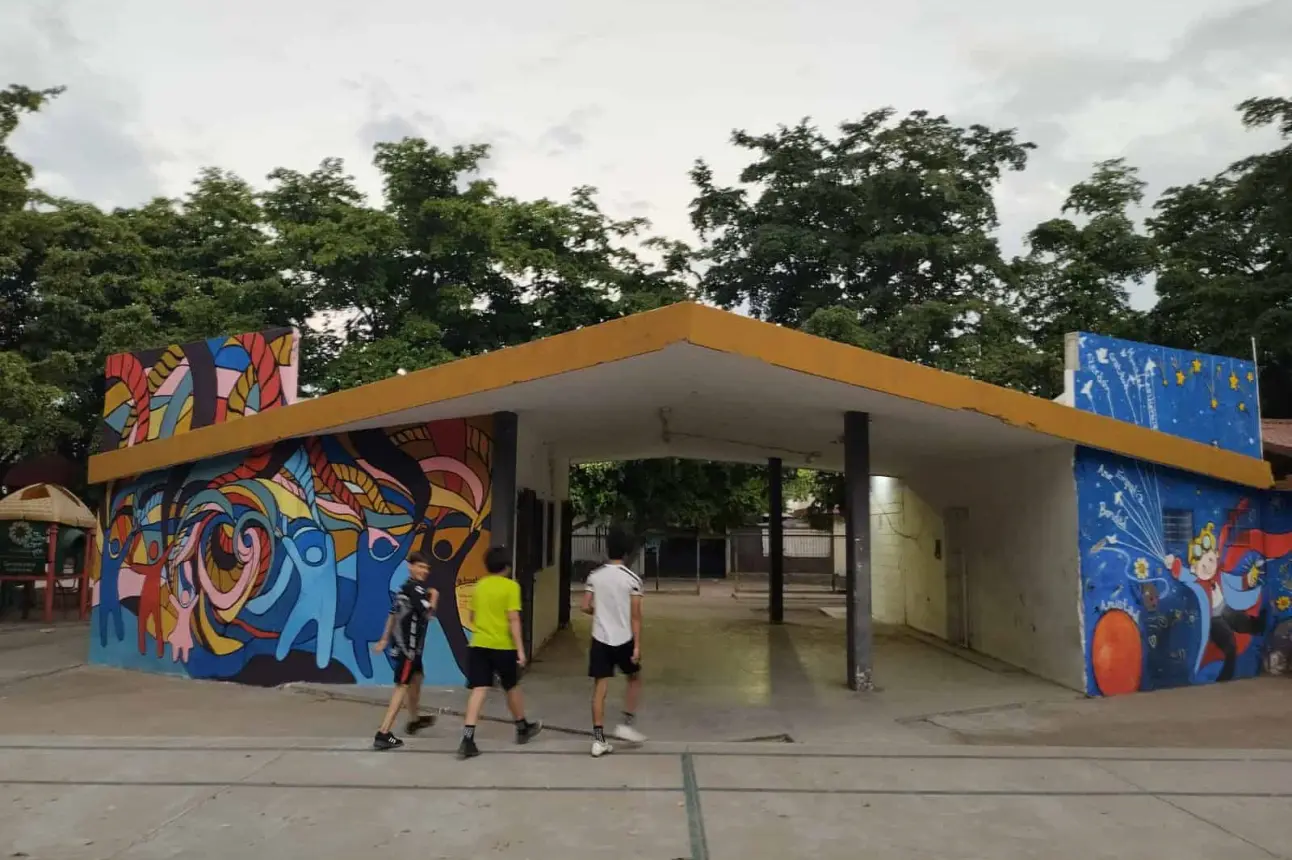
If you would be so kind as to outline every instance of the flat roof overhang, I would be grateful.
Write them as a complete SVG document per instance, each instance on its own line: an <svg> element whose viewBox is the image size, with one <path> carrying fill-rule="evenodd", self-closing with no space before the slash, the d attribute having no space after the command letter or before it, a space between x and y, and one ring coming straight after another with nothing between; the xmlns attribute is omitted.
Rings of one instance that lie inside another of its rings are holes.
<svg viewBox="0 0 1292 860"><path fill-rule="evenodd" d="M1267 462L1093 414L1040 398L848 346L698 304L684 303L392 378L180 435L94 456L89 463L90 482L102 482L297 437L507 411L521 415L522 434L536 433L556 456L578 462L671 456L753 463L780 456L786 465L843 470L843 413L856 410L871 414L871 465L874 473L899 475L920 466L1000 456L1064 444L1080 444L1253 487L1273 485Z"/></svg>

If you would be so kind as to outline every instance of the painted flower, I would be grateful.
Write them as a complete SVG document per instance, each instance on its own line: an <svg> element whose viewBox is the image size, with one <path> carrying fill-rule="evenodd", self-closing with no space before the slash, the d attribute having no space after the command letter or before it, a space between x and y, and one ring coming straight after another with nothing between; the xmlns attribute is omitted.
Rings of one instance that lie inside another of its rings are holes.
<svg viewBox="0 0 1292 860"><path fill-rule="evenodd" d="M1292 605L1292 597L1284 595L1277 598L1275 602L1276 608L1280 611L1287 611Z"/></svg>
<svg viewBox="0 0 1292 860"><path fill-rule="evenodd" d="M1149 572L1149 567L1147 559L1143 558L1137 558L1134 563L1134 574L1137 579L1144 580L1148 578Z"/></svg>

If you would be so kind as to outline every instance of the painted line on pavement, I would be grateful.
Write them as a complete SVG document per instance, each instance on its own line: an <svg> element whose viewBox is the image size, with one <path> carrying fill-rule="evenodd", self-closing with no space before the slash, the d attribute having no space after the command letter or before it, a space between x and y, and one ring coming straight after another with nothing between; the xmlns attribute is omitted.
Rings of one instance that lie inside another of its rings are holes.
<svg viewBox="0 0 1292 860"><path fill-rule="evenodd" d="M754 749L724 750L689 750L685 753L695 757L725 757L890 760L975 761L1069 761L1154 763L1165 762L1198 763L1292 763L1289 758L1269 759L1265 751L1253 751L1252 755L1219 757L1177 756L1066 755L1050 754L1029 755L916 753L902 754L894 753L794 751L792 745L776 744L777 752ZM0 751L135 751L158 752L289 752L371 754L376 752L368 745L356 746L304 745L275 746L200 744L196 745L126 744L12 744L0 740ZM489 755L588 756L586 749L545 749L529 746L526 750L510 749L489 750ZM676 750L655 750L648 748L616 750L616 758L628 756L675 756L681 754ZM428 749L404 747L394 754L441 755L456 755L456 748Z"/></svg>
<svg viewBox="0 0 1292 860"><path fill-rule="evenodd" d="M563 793L617 792L622 793L686 793L689 818L693 814L703 837L703 825L692 763L689 778L684 766L684 784L680 786L627 786L622 784L597 786L436 785L393 785L389 783L310 783L279 781L219 781L48 779L0 779L0 786L37 786L143 788L147 787L233 789L241 788L323 790L454 792L529 792L552 791ZM1116 797L1292 799L1292 792L1233 792L1126 790L1007 790L806 788L767 786L706 786L702 791L713 794L770 794L917 797L1018 797L1023 798Z"/></svg>

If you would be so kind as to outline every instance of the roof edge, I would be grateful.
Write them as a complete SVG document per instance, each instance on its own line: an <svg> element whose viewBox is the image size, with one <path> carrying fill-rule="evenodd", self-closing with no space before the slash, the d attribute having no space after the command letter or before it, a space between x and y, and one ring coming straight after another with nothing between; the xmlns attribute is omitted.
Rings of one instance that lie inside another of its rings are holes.
<svg viewBox="0 0 1292 860"><path fill-rule="evenodd" d="M94 455L88 462L88 481L93 484L162 469L172 465L247 450L286 439L316 434L329 428L382 417L416 407L654 352L688 339L698 304L679 303L491 352L468 357L230 421L193 430L184 434Z"/></svg>
<svg viewBox="0 0 1292 860"><path fill-rule="evenodd" d="M1089 447L1256 488L1271 488L1274 474L1266 461L1100 415L1015 390L843 344L703 306L696 306L689 341L696 345L765 362L772 365L948 409L978 412L1014 426ZM776 329L776 337L769 336L768 328Z"/></svg>

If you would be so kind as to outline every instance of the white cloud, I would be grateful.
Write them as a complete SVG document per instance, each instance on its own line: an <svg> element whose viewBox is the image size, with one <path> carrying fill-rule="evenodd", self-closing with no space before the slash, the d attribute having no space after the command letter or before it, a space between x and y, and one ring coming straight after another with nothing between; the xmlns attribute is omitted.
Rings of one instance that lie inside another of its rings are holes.
<svg viewBox="0 0 1292 860"><path fill-rule="evenodd" d="M206 4L153 0L64 0L6 0L0 28L0 80L37 85L67 84L70 90L14 140L51 189L115 205L184 191L202 164L222 165L258 182L277 165L309 170L325 156L340 156L370 194L380 190L370 162L372 142L418 133L441 145L490 141L496 149L487 169L507 194L562 198L577 184L597 185L612 216L648 214L662 233L688 239L689 165L704 156L724 179L733 178L744 156L727 143L733 127L761 131L808 115L827 127L883 105L948 113L954 120L1013 126L1042 146L1026 174L1009 177L999 194L1005 249L1017 252L1026 229L1055 213L1068 187L1100 159L1124 154L1143 168L1151 192L1213 173L1269 140L1242 131L1232 107L1242 98L1292 91L1292 4L1284 0L1174 0L1105 0L1055 6L1030 0L912 0L888 4L819 0L606 3L601 0L498 1L474 6L440 0L231 0Z"/></svg>

